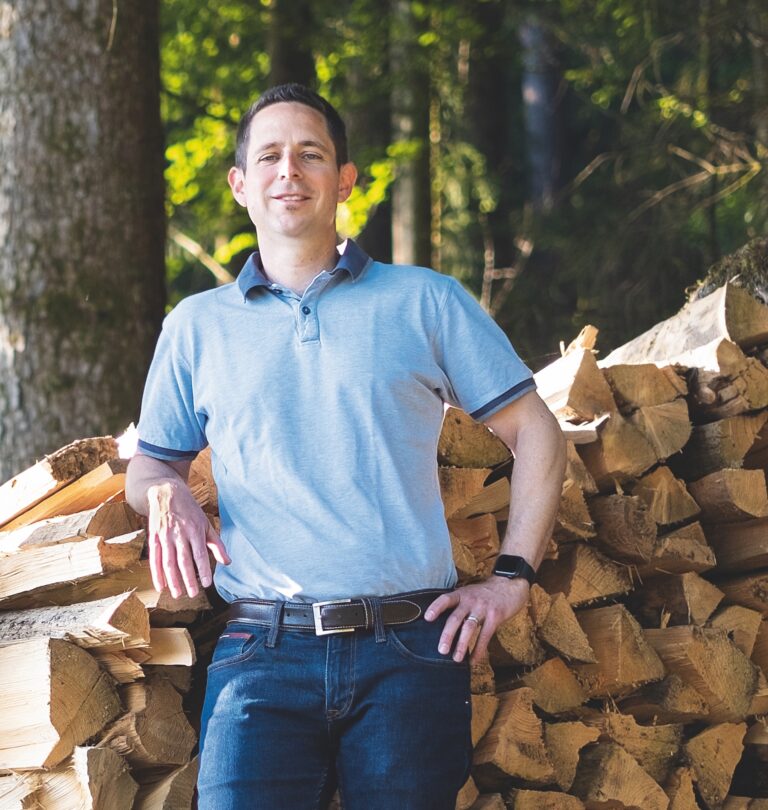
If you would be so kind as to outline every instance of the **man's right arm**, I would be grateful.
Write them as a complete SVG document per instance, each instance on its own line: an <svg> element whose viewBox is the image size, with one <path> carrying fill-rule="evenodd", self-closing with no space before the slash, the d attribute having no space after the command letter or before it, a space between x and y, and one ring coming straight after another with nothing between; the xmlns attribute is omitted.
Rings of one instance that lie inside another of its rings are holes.
<svg viewBox="0 0 768 810"><path fill-rule="evenodd" d="M133 509L148 517L148 544L150 567L155 588L160 592L167 584L174 599L179 597L185 589L190 598L198 593L200 583L204 587L210 586L212 577L208 551L209 547L218 563L228 564L230 560L220 538L195 500L187 484L191 461L164 461L138 453L129 462L126 483L126 500Z"/></svg>

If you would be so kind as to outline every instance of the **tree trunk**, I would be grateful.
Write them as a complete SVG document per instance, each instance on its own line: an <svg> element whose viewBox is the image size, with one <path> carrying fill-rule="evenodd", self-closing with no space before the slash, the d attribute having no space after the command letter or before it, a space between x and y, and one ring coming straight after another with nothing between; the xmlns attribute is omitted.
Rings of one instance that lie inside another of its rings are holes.
<svg viewBox="0 0 768 810"><path fill-rule="evenodd" d="M138 415L141 391L164 309L163 141L159 110L158 1L113 4L110 0L75 0L52 4L38 0L18 0L0 7L0 238L0 482L33 462L36 458L78 437L119 431Z"/></svg>
<svg viewBox="0 0 768 810"><path fill-rule="evenodd" d="M270 18L268 47L270 59L270 85L276 85L293 81L309 86L315 77L315 69L308 32L312 30L311 25L312 13L310 0L274 0L270 5Z"/></svg>
<svg viewBox="0 0 768 810"><path fill-rule="evenodd" d="M393 0L391 5L390 58L392 82L391 107L394 147L404 149L407 154L399 163L392 191L392 256L395 263L427 265L431 264L430 225L430 189L428 135L428 77L418 58L416 40L418 36L408 3L403 0Z"/></svg>

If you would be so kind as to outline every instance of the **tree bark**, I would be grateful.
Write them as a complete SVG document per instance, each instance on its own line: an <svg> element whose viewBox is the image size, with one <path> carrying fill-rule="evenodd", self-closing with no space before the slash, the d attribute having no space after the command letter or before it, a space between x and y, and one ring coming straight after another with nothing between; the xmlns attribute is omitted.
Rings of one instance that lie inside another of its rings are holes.
<svg viewBox="0 0 768 810"><path fill-rule="evenodd" d="M163 139L159 111L158 0L135 3L113 3L108 0L72 0L52 4L38 0L19 0L0 6L0 234L0 482L31 463L38 457L78 437L119 431L138 415L142 387L164 309Z"/></svg>
<svg viewBox="0 0 768 810"><path fill-rule="evenodd" d="M403 0L392 0L391 11L390 49L392 135L395 147L405 146L409 155L399 163L392 191L392 256L394 262L404 264L430 265L431 261L430 226L430 197L428 119L428 93L429 79L415 52L418 33L408 3Z"/></svg>
<svg viewBox="0 0 768 810"><path fill-rule="evenodd" d="M273 0L270 6L270 20L268 42L270 61L270 84L275 85L291 82L296 82L306 85L311 84L315 74L315 68L308 31L311 31L312 5L308 0Z"/></svg>

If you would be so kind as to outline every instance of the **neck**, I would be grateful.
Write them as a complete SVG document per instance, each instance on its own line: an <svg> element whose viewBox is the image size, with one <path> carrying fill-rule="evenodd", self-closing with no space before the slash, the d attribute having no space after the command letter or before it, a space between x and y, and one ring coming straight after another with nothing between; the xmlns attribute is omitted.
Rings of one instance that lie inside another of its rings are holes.
<svg viewBox="0 0 768 810"><path fill-rule="evenodd" d="M301 294L318 274L325 270L330 270L336 265L338 258L336 247L336 236L334 232L323 244L309 244L305 241L285 242L275 243L268 240L259 240L259 251L265 276L271 281Z"/></svg>

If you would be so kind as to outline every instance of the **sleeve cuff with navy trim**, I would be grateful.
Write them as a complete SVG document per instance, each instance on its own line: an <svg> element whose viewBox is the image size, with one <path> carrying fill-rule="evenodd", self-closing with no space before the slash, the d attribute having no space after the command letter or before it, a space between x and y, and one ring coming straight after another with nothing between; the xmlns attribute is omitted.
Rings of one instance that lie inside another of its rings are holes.
<svg viewBox="0 0 768 810"><path fill-rule="evenodd" d="M534 379L531 377L517 384L479 408L469 414L474 420L479 421L513 401L529 391L535 390L536 386Z"/></svg>
<svg viewBox="0 0 768 810"><path fill-rule="evenodd" d="M140 439L138 441L138 449L144 454L165 461L193 460L201 450L179 450L161 447L144 441Z"/></svg>

